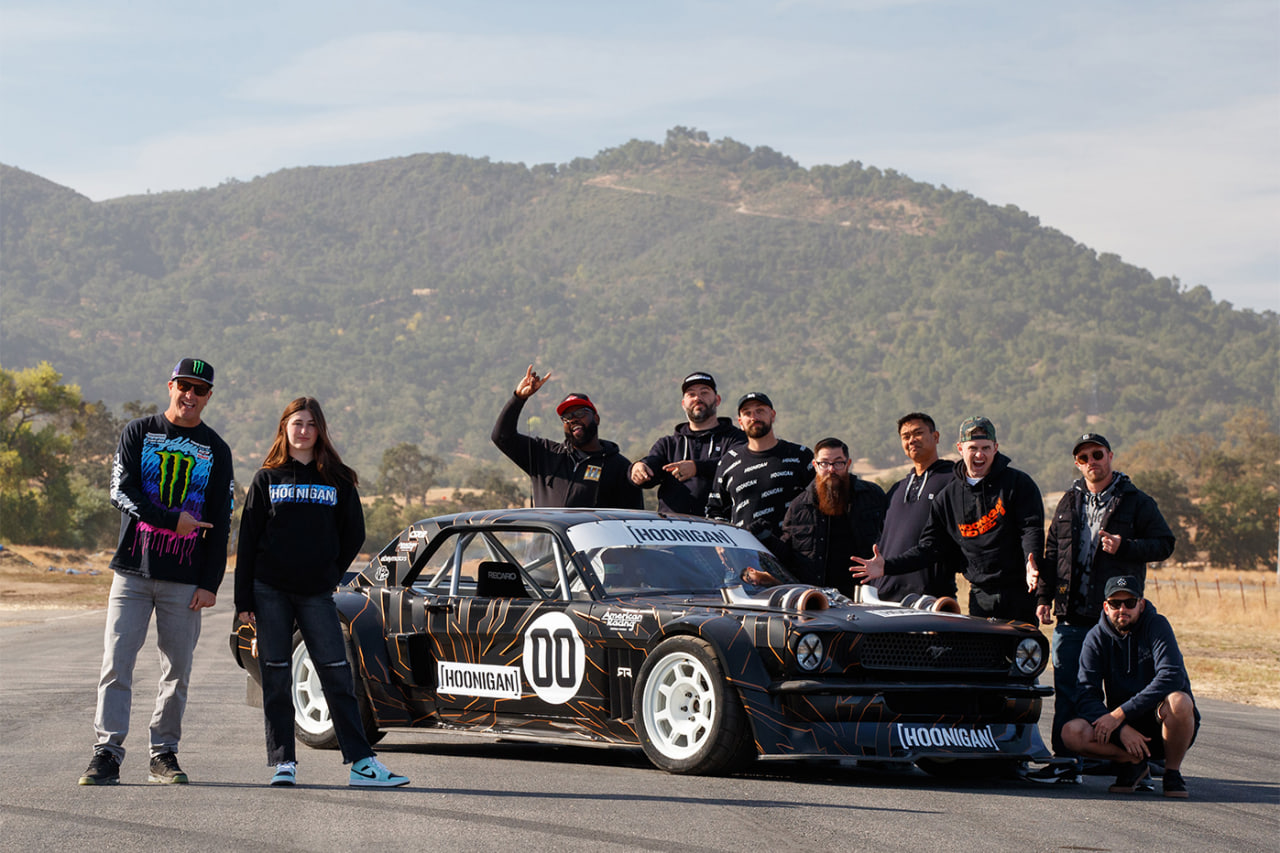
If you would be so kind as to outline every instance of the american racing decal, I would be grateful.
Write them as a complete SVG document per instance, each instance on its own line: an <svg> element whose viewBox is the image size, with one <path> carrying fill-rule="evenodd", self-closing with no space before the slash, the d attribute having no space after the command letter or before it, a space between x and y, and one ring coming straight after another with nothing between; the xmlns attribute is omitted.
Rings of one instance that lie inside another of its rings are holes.
<svg viewBox="0 0 1280 853"><path fill-rule="evenodd" d="M501 699L519 699L521 695L520 671L514 667L459 663L440 660L437 664L437 676L438 692L445 694L483 697Z"/></svg>
<svg viewBox="0 0 1280 853"><path fill-rule="evenodd" d="M952 747L966 749L998 750L998 746L989 726L980 728L895 724L900 744L903 748L922 747Z"/></svg>
<svg viewBox="0 0 1280 853"><path fill-rule="evenodd" d="M645 614L638 612L632 612L609 610L602 615L602 622L605 627L620 631L635 631L637 626L642 620Z"/></svg>
<svg viewBox="0 0 1280 853"><path fill-rule="evenodd" d="M576 627L568 615L562 612L551 612L542 615L531 623L524 633L523 658L523 670L526 678L539 698L550 704L562 704L572 699L580 687L585 671L585 647Z"/></svg>

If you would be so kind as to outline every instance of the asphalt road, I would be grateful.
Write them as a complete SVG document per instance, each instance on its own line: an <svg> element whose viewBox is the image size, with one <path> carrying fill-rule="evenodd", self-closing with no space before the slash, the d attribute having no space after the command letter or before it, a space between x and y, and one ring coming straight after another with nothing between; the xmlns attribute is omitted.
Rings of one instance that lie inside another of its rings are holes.
<svg viewBox="0 0 1280 853"><path fill-rule="evenodd" d="M193 783L186 787L146 784L146 741L157 668L153 644L144 649L136 675L133 729L119 787L91 788L75 784L91 755L93 713L104 612L19 614L34 621L16 624L13 612L0 614L0 726L4 771L0 778L0 839L9 850L358 850L630 850L683 851L874 850L878 851L991 850L1277 851L1280 843L1280 712L1205 700L1201 733L1184 767L1192 799L1166 800L1157 794L1109 795L1110 777L1090 777L1079 787L1043 787L1015 780L956 783L923 775L808 761L759 761L750 773L726 778L677 777L652 769L640 752L552 746L413 732L392 732L378 748L384 762L413 779L409 787L391 790L349 790L339 754L300 748L299 787L269 789L260 711L244 704L245 679L228 654L229 603L226 596L206 617L196 660L180 758Z"/></svg>

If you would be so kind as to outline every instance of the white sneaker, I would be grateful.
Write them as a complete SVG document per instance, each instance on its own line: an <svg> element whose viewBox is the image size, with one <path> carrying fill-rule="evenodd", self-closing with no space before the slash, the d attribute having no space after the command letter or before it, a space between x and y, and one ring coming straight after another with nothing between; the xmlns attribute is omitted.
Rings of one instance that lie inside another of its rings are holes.
<svg viewBox="0 0 1280 853"><path fill-rule="evenodd" d="M406 777L393 773L373 756L355 762L352 766L349 777L349 785L355 787L396 787L406 785L411 781Z"/></svg>

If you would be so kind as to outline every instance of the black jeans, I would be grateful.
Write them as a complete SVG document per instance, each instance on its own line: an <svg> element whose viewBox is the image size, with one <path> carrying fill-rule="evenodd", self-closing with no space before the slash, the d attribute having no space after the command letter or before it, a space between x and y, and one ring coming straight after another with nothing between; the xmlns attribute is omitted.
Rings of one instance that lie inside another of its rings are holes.
<svg viewBox="0 0 1280 853"><path fill-rule="evenodd" d="M374 755L364 731L353 690L353 682L336 607L331 594L302 595L286 592L259 581L254 581L256 627L262 682L267 752L269 765L296 760L295 743L292 662L294 625L300 631L318 677L345 763L350 763Z"/></svg>

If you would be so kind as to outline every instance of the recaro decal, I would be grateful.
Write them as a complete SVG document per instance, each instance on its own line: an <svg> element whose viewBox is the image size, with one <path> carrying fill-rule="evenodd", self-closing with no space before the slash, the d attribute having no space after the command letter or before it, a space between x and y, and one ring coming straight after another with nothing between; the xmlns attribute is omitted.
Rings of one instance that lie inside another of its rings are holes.
<svg viewBox="0 0 1280 853"><path fill-rule="evenodd" d="M545 613L532 622L525 631L522 662L524 675L538 697L549 704L562 704L572 699L581 685L585 670L585 647L578 630L568 615L561 612Z"/></svg>

